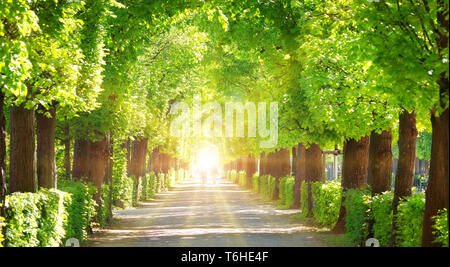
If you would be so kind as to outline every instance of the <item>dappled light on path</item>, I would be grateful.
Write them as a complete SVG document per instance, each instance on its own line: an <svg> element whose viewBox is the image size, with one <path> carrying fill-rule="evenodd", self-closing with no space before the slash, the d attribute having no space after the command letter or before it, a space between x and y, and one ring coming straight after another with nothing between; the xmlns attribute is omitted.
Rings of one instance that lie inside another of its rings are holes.
<svg viewBox="0 0 450 267"><path fill-rule="evenodd" d="M202 247L215 246L250 246L255 247L278 246L325 246L323 239L324 233L318 232L315 228L304 225L290 216L299 210L278 210L257 195L227 181L219 179L216 184L209 184L203 185L197 180L190 180L174 187L171 191L158 194L154 201L140 203L139 208L127 210L117 211L115 221L109 228L96 230L86 246L198 246Z"/></svg>

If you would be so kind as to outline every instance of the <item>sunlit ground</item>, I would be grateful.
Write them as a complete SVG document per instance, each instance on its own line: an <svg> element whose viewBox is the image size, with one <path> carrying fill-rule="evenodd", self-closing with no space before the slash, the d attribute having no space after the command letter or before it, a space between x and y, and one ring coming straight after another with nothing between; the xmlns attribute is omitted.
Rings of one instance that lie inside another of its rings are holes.
<svg viewBox="0 0 450 267"><path fill-rule="evenodd" d="M142 203L139 209L118 211L114 224L109 228L97 231L87 245L92 246L168 246L172 247L181 246L250 246L254 247L277 246L325 246L323 239L323 233L319 233L316 228L305 226L290 216L299 210L279 210L269 203L261 199L259 195L251 193L221 178L217 180L217 184L207 183L203 185L201 179L192 179L174 187L172 191L166 192L158 195L155 201Z"/></svg>

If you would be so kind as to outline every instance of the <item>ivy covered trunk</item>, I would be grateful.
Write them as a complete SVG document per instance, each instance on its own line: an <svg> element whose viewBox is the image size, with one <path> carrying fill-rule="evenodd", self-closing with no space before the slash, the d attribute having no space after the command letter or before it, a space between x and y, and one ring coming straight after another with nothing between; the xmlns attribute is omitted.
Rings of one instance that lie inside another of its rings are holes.
<svg viewBox="0 0 450 267"><path fill-rule="evenodd" d="M134 176L138 179L145 175L145 164L148 140L147 138L142 138L140 139L135 139L132 144L131 159L130 175Z"/></svg>
<svg viewBox="0 0 450 267"><path fill-rule="evenodd" d="M57 180L56 166L55 151L55 138L56 116L56 110L54 107L48 110L41 109L36 113L37 135L37 176L38 184L39 188L56 188ZM43 112L48 112L51 117L47 117Z"/></svg>
<svg viewBox="0 0 450 267"><path fill-rule="evenodd" d="M90 141L90 148L89 159L90 163L88 176L88 180L97 188L97 193L93 196L99 206L98 208L102 206L103 201L101 197L102 185L107 172L109 157L109 136L105 135L102 140L96 141Z"/></svg>
<svg viewBox="0 0 450 267"><path fill-rule="evenodd" d="M399 118L399 139L398 143L399 151L399 156L396 175L395 178L395 183L393 205L393 210L394 218L392 224L392 234L390 244L393 247L396 243L396 217L398 205L402 198L406 197L411 195L414 178L414 167L416 155L416 140L417 136L416 121L416 116L414 112L410 113L404 109Z"/></svg>
<svg viewBox="0 0 450 267"><path fill-rule="evenodd" d="M318 144L313 143L305 152L305 181L308 182L308 209L307 216L312 216L312 212L313 202L311 188L311 182L324 182L323 176L322 171L323 173L322 166L323 168L322 155L322 150Z"/></svg>
<svg viewBox="0 0 450 267"><path fill-rule="evenodd" d="M132 143L130 171L130 175L135 177L136 181L136 192L138 192L141 190L138 190L140 186L141 182L141 178L145 175L145 164L148 140L147 138L141 138L139 139L135 139ZM135 200L138 200L140 196L136 195L137 199Z"/></svg>
<svg viewBox="0 0 450 267"><path fill-rule="evenodd" d="M378 194L387 191L391 190L392 176L392 150L391 146L392 142L392 134L390 130L386 130L379 134L373 131L370 136L369 161L367 181L367 184L371 186L373 194Z"/></svg>
<svg viewBox="0 0 450 267"><path fill-rule="evenodd" d="M301 194L301 183L306 180L306 149L302 143L300 143L295 147L296 155L295 160L293 164L295 171L294 198L294 202L292 208L299 208L300 206Z"/></svg>
<svg viewBox="0 0 450 267"><path fill-rule="evenodd" d="M425 209L423 223L422 246L438 246L442 244L432 242L435 240L432 226L434 223L432 219L441 209L446 208L448 211L449 205L449 123L449 112L448 107L438 116L434 113L431 119L433 132L432 133L432 142L429 181L426 192L426 196ZM441 87L441 95L448 97L449 95L449 83L448 78L440 83ZM448 98L443 97L444 101L448 101ZM444 102L441 106L445 106Z"/></svg>
<svg viewBox="0 0 450 267"><path fill-rule="evenodd" d="M360 188L366 185L367 181L369 158L369 146L370 140L367 135L359 140L349 139L344 142L343 156L342 175L341 185L344 193L344 197L342 198L338 221L332 230L336 233L345 233L345 219L346 215L345 202L345 192L350 189L355 189Z"/></svg>
<svg viewBox="0 0 450 267"><path fill-rule="evenodd" d="M27 109L22 106L18 107L13 105L10 110L10 185L10 193L17 192L36 192L35 162L35 141L34 110Z"/></svg>
<svg viewBox="0 0 450 267"><path fill-rule="evenodd" d="M87 140L81 139L75 139L74 144L74 153L72 171L72 178L80 180L85 179L89 176L90 156L91 142Z"/></svg>
<svg viewBox="0 0 450 267"><path fill-rule="evenodd" d="M66 179L70 179L71 177L71 145L70 130L70 126L66 119L64 129L64 161L65 175Z"/></svg>
<svg viewBox="0 0 450 267"><path fill-rule="evenodd" d="M4 104L4 93L0 87L0 206L1 204L0 211L0 216L4 216L5 210L5 206L6 186L6 130L6 124L5 115L3 110Z"/></svg>

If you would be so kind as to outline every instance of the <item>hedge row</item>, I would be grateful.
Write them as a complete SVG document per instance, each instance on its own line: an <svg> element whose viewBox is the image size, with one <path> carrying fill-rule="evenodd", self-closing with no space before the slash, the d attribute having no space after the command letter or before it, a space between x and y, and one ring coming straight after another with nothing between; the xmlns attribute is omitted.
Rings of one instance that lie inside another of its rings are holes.
<svg viewBox="0 0 450 267"><path fill-rule="evenodd" d="M103 227L111 219L112 215L109 210L110 205L114 208L129 208L136 205L138 200L151 200L157 192L167 189L186 177L186 173L183 169L178 171L172 170L167 175L161 174L157 176L153 173L149 173L142 177L139 186L135 177L123 177L113 185L112 192L109 184L104 184L102 188L102 197L103 203L96 214L97 204L92 197L96 192L96 188L90 184L71 180L58 180L58 190L52 190L42 189L35 193L14 193L6 197L6 215L4 219L0 218L0 242L10 247L51 247L63 245L68 238L75 238L81 241L85 239L94 225L94 219L97 219L98 226ZM5 232L5 237L1 235L2 227ZM112 203L110 203L110 192Z"/></svg>
<svg viewBox="0 0 450 267"><path fill-rule="evenodd" d="M388 246L389 244L392 232L392 220L393 214L392 210L393 192L387 192L373 196L368 188L348 190L345 194L346 222L346 229L345 240L347 245L352 246L363 246L369 235L369 224L372 224L372 233L374 238L378 239L381 246ZM425 204L425 197L423 193L414 193L412 196L407 198L399 204L397 218L397 246L404 247L416 247L421 245L422 223ZM323 225L332 228L338 219L341 199L343 195L341 187L339 183L334 181L330 181L325 183L311 183L311 188L313 200L313 213L316 220ZM442 211L436 218L435 232L438 240L448 247L448 243L443 240L448 240L448 228L446 211ZM302 201L301 205L303 210L307 210L307 183L302 183Z"/></svg>
<svg viewBox="0 0 450 267"><path fill-rule="evenodd" d="M287 208L291 207L294 202L294 188L295 178L291 176L287 176L280 179L279 188L279 195L280 203L283 207Z"/></svg>
<svg viewBox="0 0 450 267"><path fill-rule="evenodd" d="M38 246L42 247L62 245L67 238L75 238L82 240L87 236L87 232L90 227L94 217L96 204L92 197L95 192L95 187L79 182L71 182L66 182L61 188L68 191L52 190L42 189L36 193L14 193L6 197L5 240L6 246L15 247L34 247Z"/></svg>

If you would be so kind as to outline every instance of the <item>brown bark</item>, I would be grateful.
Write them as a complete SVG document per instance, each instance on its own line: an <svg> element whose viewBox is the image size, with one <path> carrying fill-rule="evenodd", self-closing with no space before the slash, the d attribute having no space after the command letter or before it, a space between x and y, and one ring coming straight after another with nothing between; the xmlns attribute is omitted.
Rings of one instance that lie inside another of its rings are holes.
<svg viewBox="0 0 450 267"><path fill-rule="evenodd" d="M368 136L366 136L357 141L351 138L344 142L344 149L342 171L342 178L341 182L344 193L350 189L356 189L366 185L367 181L369 157L369 146L370 140ZM343 197L341 203L340 211L338 220L333 229L334 232L339 233L345 233L345 222L346 212L344 203L345 201L345 197Z"/></svg>
<svg viewBox="0 0 450 267"><path fill-rule="evenodd" d="M56 110L54 107L47 111L51 117L47 117L44 113L36 112L37 136L37 176L38 184L39 188L56 188L57 180L56 166L55 151L55 138L56 116ZM47 112L43 109L41 109L42 112Z"/></svg>
<svg viewBox="0 0 450 267"><path fill-rule="evenodd" d="M296 160L294 161L295 171L294 197L294 201L292 209L293 208L299 208L300 206L301 194L301 183L306 180L306 149L301 142L295 147L296 153Z"/></svg>
<svg viewBox="0 0 450 267"><path fill-rule="evenodd" d="M275 179L275 186L274 191L273 200L278 200L279 198L279 194L280 188L279 190L280 179L285 176L290 175L290 153L289 149L283 148L274 153L273 156L274 167L275 171L274 175Z"/></svg>
<svg viewBox="0 0 450 267"><path fill-rule="evenodd" d="M417 132L416 125L416 116L414 112L410 113L405 110L400 114L399 121L399 139L398 143L399 151L399 156L397 170L395 178L395 183L393 205L393 213L394 217L392 225L392 230L393 228L390 245L394 246L396 242L396 221L395 216L397 213L397 208L400 201L405 197L411 195L414 178L415 147L416 145Z"/></svg>
<svg viewBox="0 0 450 267"><path fill-rule="evenodd" d="M64 156L64 161L65 175L66 179L70 179L71 177L71 145L70 130L70 126L68 122L66 121L65 120L64 135L64 150L65 148Z"/></svg>
<svg viewBox="0 0 450 267"><path fill-rule="evenodd" d="M10 192L36 192L35 162L35 141L34 110L25 109L24 107L20 107L12 106L10 110L10 188Z"/></svg>
<svg viewBox="0 0 450 267"><path fill-rule="evenodd" d="M79 180L86 180L89 174L90 160L91 141L80 139L75 139L74 144L74 155L73 159L72 178Z"/></svg>
<svg viewBox="0 0 450 267"><path fill-rule="evenodd" d="M310 182L324 182L322 171L323 164L322 159L322 151L319 145L313 143L305 152L305 163L306 167L305 174L305 181L308 182L308 209L307 216L312 216L313 201L312 197L311 186Z"/></svg>
<svg viewBox="0 0 450 267"><path fill-rule="evenodd" d="M432 217L436 215L438 211L444 208L448 210L449 206L449 130L449 111L448 108L439 116L432 116L432 126L433 130L432 135L432 143L430 167L429 177L429 181L427 186L426 195L425 209L423 221L422 246L440 246L441 244L432 242L436 239L434 238L432 225L434 224Z"/></svg>
<svg viewBox="0 0 450 267"><path fill-rule="evenodd" d="M264 152L260 154L259 169L259 175L261 176L265 175L265 154Z"/></svg>
<svg viewBox="0 0 450 267"><path fill-rule="evenodd" d="M378 194L387 191L391 190L392 176L392 151L391 147L392 141L392 134L390 130L384 131L380 134L373 131L370 136L369 161L368 171L367 184L371 186L373 194Z"/></svg>
<svg viewBox="0 0 450 267"><path fill-rule="evenodd" d="M101 191L103 182L107 172L109 156L109 136L104 136L103 140L95 141L90 141L90 148L89 159L90 163L89 165L88 180L97 188L97 192L94 196L94 198L99 206L98 205L97 209L101 207L103 203L101 196Z"/></svg>
<svg viewBox="0 0 450 267"><path fill-rule="evenodd" d="M3 107L4 109L4 93L0 87L0 206L1 204L0 211L0 216L5 216L5 199L7 190L6 187L6 130L6 122Z"/></svg>
<svg viewBox="0 0 450 267"><path fill-rule="evenodd" d="M253 155L249 155L247 161L247 171L246 169L247 182L248 188L252 188L253 186L253 180L252 182L253 175L256 171L256 163L257 165L256 159Z"/></svg>
<svg viewBox="0 0 450 267"><path fill-rule="evenodd" d="M147 138L143 138L139 139L135 139L132 143L131 164L130 171L130 175L134 176L139 179L141 177L145 175L145 164L147 148L148 140Z"/></svg>

